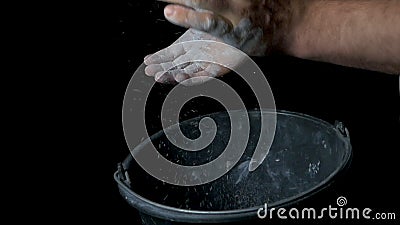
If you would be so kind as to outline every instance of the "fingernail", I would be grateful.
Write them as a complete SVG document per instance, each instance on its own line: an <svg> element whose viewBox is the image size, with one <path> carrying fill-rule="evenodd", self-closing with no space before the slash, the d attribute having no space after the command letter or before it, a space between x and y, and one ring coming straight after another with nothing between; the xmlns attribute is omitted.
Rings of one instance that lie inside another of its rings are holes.
<svg viewBox="0 0 400 225"><path fill-rule="evenodd" d="M174 9L171 7L167 6L168 7L165 7L164 11L164 15L167 17L173 16L171 15L174 13Z"/></svg>
<svg viewBox="0 0 400 225"><path fill-rule="evenodd" d="M177 82L181 82L186 79L186 76L183 74L177 74L174 78Z"/></svg>
<svg viewBox="0 0 400 225"><path fill-rule="evenodd" d="M147 66L145 68L145 74L148 76L152 76L153 75L150 70L150 68L151 67Z"/></svg>
<svg viewBox="0 0 400 225"><path fill-rule="evenodd" d="M144 62L147 66L147 62L146 64L148 58L152 55L150 53L148 56L147 54L144 58Z"/></svg>

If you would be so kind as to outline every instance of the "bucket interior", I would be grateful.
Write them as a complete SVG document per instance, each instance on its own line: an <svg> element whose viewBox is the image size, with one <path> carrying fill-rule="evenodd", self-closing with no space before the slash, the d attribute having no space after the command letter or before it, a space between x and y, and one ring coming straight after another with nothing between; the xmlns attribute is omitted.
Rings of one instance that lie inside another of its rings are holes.
<svg viewBox="0 0 400 225"><path fill-rule="evenodd" d="M188 187L172 185L158 180L147 173L133 160L128 170L129 177L131 182L131 190L145 199L163 205L181 209L205 211L214 211L237 210L261 206L266 203L271 206L282 204L303 197L329 182L336 173L345 166L349 158L351 147L347 139L332 125L313 117L287 112L277 112L277 124L274 141L268 155L262 164L253 173L248 170L250 160L253 154L260 130L260 113L270 113L261 111L250 111L249 115L250 125L250 135L246 150L238 163L227 173L218 179L206 184ZM212 117L217 125L217 135L211 144L201 151L191 152L179 149L169 142L166 136L161 132L151 137L152 143L163 156L172 162L184 165L199 165L211 161L220 155L227 144L231 130L228 112L221 112L206 116ZM200 135L198 123L202 117L198 117L180 123L180 129L185 136L192 139ZM135 151L146 151L146 145L142 145Z"/></svg>

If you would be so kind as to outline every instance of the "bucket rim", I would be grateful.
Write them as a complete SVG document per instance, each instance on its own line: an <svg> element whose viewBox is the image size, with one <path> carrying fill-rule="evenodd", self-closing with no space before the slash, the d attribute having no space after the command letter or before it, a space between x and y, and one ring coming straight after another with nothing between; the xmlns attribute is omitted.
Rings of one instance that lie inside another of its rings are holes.
<svg viewBox="0 0 400 225"><path fill-rule="evenodd" d="M247 208L240 209L212 211L210 210L198 210L184 209L161 204L146 198L135 192L128 186L120 175L119 171L114 172L114 179L117 183L122 195L123 195L130 205L137 209L140 212L162 219L181 222L192 222L196 221L201 222L226 222L234 220L239 220L256 216L258 210L264 207L264 205L255 206ZM293 196L268 204L268 209L284 207L293 205L315 194L328 187L334 180L333 178L340 175L350 164L352 156L352 146L350 142L350 137L345 135L339 131L338 127L321 119L317 118L313 116L301 113L282 110L278 110L274 111L261 109L262 110L249 110L248 114L257 113L272 112L283 115L296 117L313 121L322 125L332 131L335 131L349 146L344 151L343 160L341 160L340 164L333 172L317 185ZM122 164L124 170L128 169L130 164L134 159L130 153ZM142 142L142 143L150 141L152 138L156 138L164 132L162 130L157 132ZM222 112L218 112L200 116L183 121L183 122L193 120L197 118L220 113ZM140 144L134 149L141 148L142 144Z"/></svg>

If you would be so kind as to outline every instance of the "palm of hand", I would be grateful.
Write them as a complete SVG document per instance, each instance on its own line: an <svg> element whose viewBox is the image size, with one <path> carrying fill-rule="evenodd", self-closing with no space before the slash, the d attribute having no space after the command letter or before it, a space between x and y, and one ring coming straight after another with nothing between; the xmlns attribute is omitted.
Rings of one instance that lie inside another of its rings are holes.
<svg viewBox="0 0 400 225"><path fill-rule="evenodd" d="M229 69L217 64L206 62L198 62L182 63L184 62L198 57L210 59L210 61L219 61L224 60L221 56L226 58L226 54L223 54L224 49L211 48L206 44L201 46L197 45L189 45L190 41L199 40L216 41L221 43L220 39L204 32L198 31L193 29L189 29L178 39L172 44L177 44L186 42L189 44L176 45L172 45L160 51L145 58L145 63L147 66L145 69L145 73L150 76L154 76L157 82L168 83L181 82L190 78L197 78L195 79L191 79L192 83L190 84L197 84L205 81L210 77L214 77L221 76L229 72ZM231 62L235 64L240 62Z"/></svg>

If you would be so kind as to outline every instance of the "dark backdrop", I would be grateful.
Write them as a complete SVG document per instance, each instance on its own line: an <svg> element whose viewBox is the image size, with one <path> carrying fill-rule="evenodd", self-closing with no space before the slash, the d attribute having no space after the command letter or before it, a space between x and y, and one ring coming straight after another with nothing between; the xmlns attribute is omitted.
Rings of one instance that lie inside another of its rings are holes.
<svg viewBox="0 0 400 225"><path fill-rule="evenodd" d="M350 132L353 149L353 160L349 169L344 176L339 179L332 188L304 202L307 207L334 205L337 197L342 195L347 198L349 207L371 208L376 212L397 212L397 218L400 214L398 205L399 185L395 183L398 179L399 163L398 153L399 149L399 77L391 75L283 56L272 56L270 57L254 58L267 77L275 97L277 108L311 115L332 123L336 120L342 121ZM185 30L165 22L162 11L165 4L154 1L134 0L115 2L110 5L109 23L112 45L110 56L111 69L106 76L102 90L105 97L102 108L107 116L103 132L107 140L101 145L102 151L106 155L108 168L106 173L101 176L109 186L109 191L101 198L111 197L106 201L107 214L113 218L115 224L122 222L129 224L140 224L137 212L127 204L119 194L113 176L118 162L122 161L129 153L123 135L121 120L122 103L125 89L133 73L142 62L144 56L166 47L174 41ZM156 95L165 96L172 87L169 85L156 85ZM249 93L242 94L249 107L254 107ZM159 127L159 121L150 124L150 132L155 132ZM224 80L233 84L238 81L235 77L224 76ZM219 106L211 107L207 111L219 110ZM162 102L153 102L155 108ZM205 113L199 109L197 113Z"/></svg>

